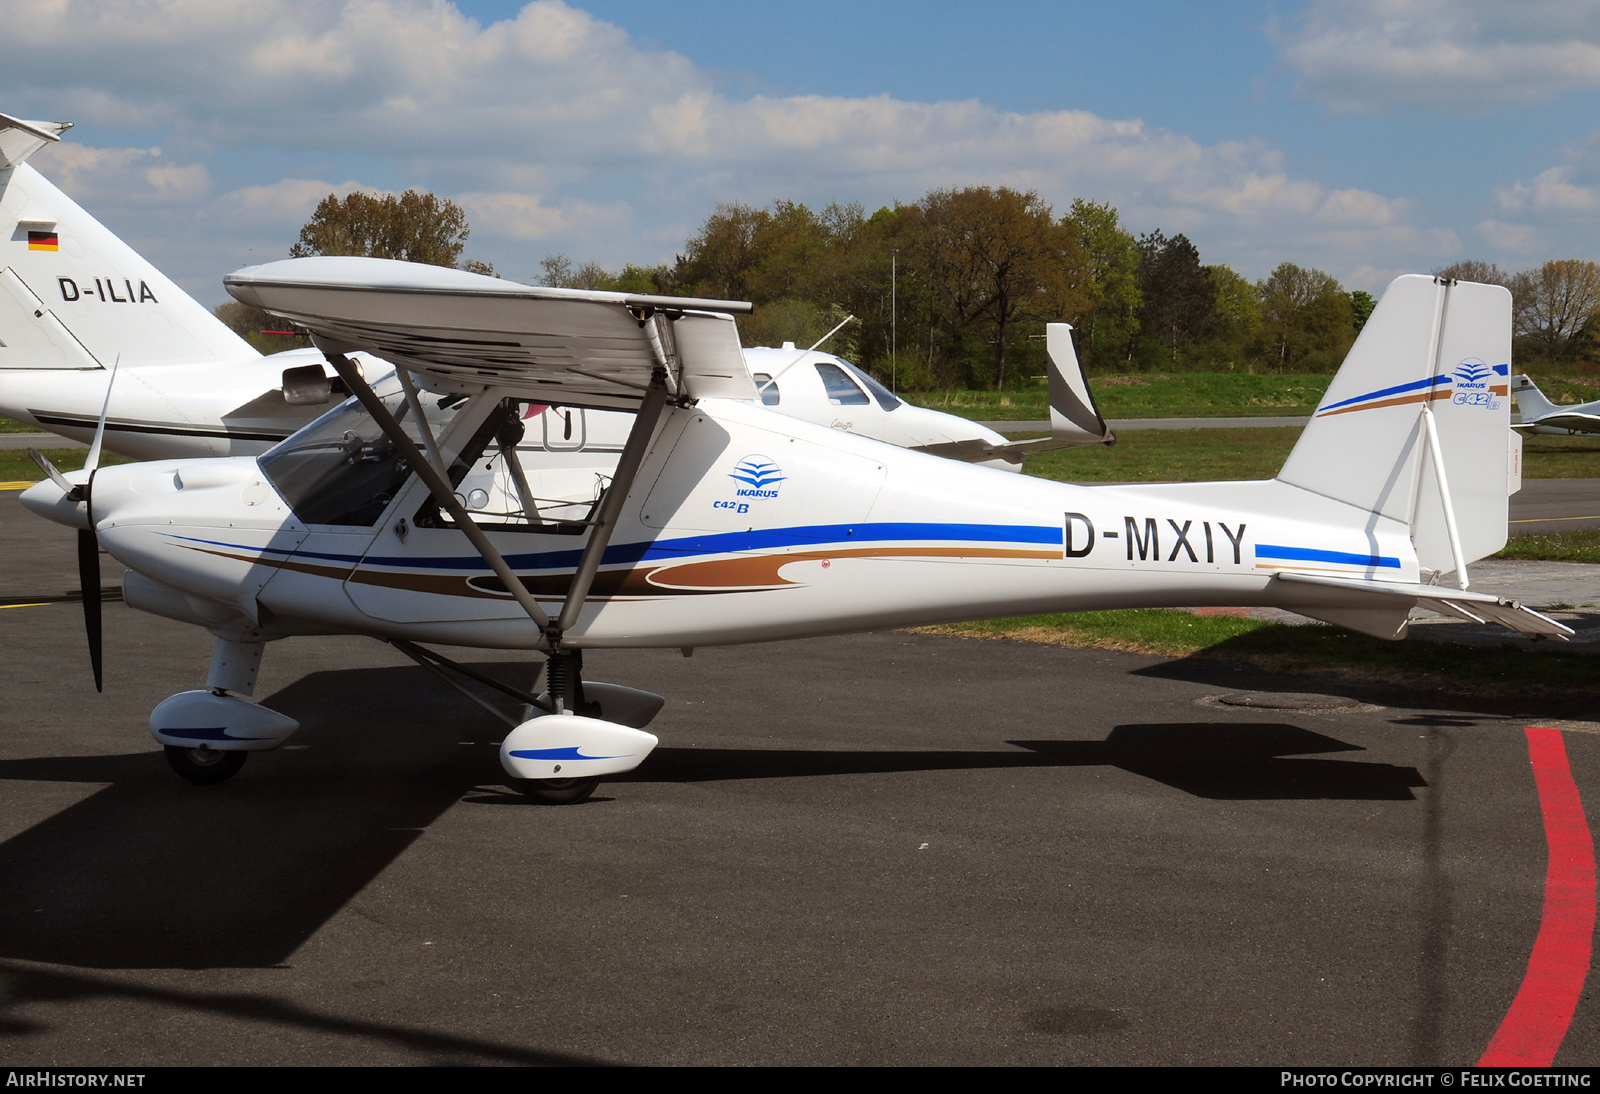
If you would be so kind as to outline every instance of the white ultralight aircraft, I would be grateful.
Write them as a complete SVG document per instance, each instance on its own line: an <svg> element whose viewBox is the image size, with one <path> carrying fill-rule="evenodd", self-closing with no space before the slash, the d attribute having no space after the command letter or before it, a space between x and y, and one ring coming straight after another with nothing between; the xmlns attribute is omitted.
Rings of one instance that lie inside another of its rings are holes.
<svg viewBox="0 0 1600 1094"><path fill-rule="evenodd" d="M1531 378L1524 374L1512 376L1511 389L1521 413L1521 423L1514 428L1528 432L1559 435L1574 435L1582 433L1600 433L1600 400L1561 406L1550 403Z"/></svg>
<svg viewBox="0 0 1600 1094"><path fill-rule="evenodd" d="M645 729L663 698L582 678L586 650L731 644L1027 613L1153 606L1274 605L1385 638L1402 638L1417 604L1536 636L1566 636L1568 627L1510 601L1468 588L1466 564L1502 547L1520 442L1509 427L1510 296L1503 288L1408 275L1391 283L1278 477L1269 481L1081 487L957 463L783 416L761 405L729 315L666 300L578 292L552 296L470 273L361 258L310 258L248 268L226 278L232 295L307 327L355 397L259 458L162 461L53 476L21 495L26 506L97 540L130 569L122 584L128 605L207 628L217 640L206 688L169 697L152 712L151 728L177 772L196 782L222 781L253 751L281 746L297 723L250 700L265 643L301 633L379 636L459 686L463 673L524 703L534 718L508 720L500 760L516 786L546 801L580 800L601 777L634 769L658 743ZM544 505L515 454L523 408L531 403L633 411L633 425L608 485L592 504ZM417 643L542 651L547 689L536 696L478 675ZM400 366L389 382L370 387L347 355L362 350ZM480 492L472 512L457 496Z"/></svg>
<svg viewBox="0 0 1600 1094"><path fill-rule="evenodd" d="M104 448L138 459L260 454L349 394L318 351L310 348L263 356L24 161L68 128L67 123L27 122L0 114L0 225L8 230L0 245L0 414L89 444L105 409ZM905 446L1015 470L1029 452L1113 439L1095 407L1069 340L1056 340L1050 365L1054 431L1050 438L1014 442L972 421L903 403L846 360L825 353L759 349L747 350L763 403L790 415ZM613 465L631 426L630 414L564 407L528 409L543 418L525 432L524 448L543 450L542 467L585 470L590 480ZM363 354L354 358L370 380L390 371L391 365ZM115 364L118 375L107 406L108 375ZM714 307L717 302L682 300L679 306Z"/></svg>

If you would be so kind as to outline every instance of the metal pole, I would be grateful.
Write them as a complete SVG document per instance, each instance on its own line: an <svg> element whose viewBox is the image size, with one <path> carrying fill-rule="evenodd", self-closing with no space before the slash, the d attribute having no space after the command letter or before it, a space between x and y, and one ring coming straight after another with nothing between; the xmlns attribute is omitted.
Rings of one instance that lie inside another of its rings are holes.
<svg viewBox="0 0 1600 1094"><path fill-rule="evenodd" d="M1430 407L1425 403L1423 407L1423 416L1433 464L1439 488L1448 536L1457 570L1459 587L1464 590L1469 588L1466 566L1451 496L1447 482L1445 466L1434 417Z"/></svg>
<svg viewBox="0 0 1600 1094"><path fill-rule="evenodd" d="M667 398L667 369L659 368L655 372L618 463L616 471L595 515L593 527L556 623L557 631L564 632L575 624L591 587L627 496L642 462Z"/></svg>
<svg viewBox="0 0 1600 1094"><path fill-rule="evenodd" d="M892 358L891 393L897 393L897 250L893 250L892 256L891 307Z"/></svg>

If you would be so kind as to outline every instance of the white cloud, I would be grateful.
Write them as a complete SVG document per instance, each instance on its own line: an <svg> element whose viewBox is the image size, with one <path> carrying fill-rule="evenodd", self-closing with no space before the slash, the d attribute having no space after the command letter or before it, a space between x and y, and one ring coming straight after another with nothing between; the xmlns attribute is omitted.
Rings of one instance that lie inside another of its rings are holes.
<svg viewBox="0 0 1600 1094"><path fill-rule="evenodd" d="M245 187L220 195L211 206L210 213L236 225L281 230L287 226L297 228L307 220L320 201L332 194L342 197L359 190L375 194L380 192L352 181L336 184L304 179L285 179L273 184Z"/></svg>
<svg viewBox="0 0 1600 1094"><path fill-rule="evenodd" d="M164 145L210 149L211 166L151 151L114 166L127 151L83 149L50 161L78 180L122 170L151 206L199 203L219 263L256 249L284 248L328 184L305 181L336 159L383 165L412 184L457 197L473 218L472 252L510 271L533 268L545 248L612 263L665 259L718 200L913 200L930 188L978 184L1034 189L1061 208L1077 195L1116 203L1130 227L1188 232L1208 257L1241 264L1254 276L1287 259L1339 271L1366 262L1391 263L1455 237L1414 223L1415 207L1404 200L1294 177L1273 147L1257 139L1206 144L1138 120L1105 118L1080 110L1009 113L979 102L909 102L884 95L733 98L718 91L710 74L676 53L639 47L625 31L555 0L532 2L514 19L481 27L443 0L150 0L135 4L66 0L7 0L6 35L0 39L0 92L21 96L32 117L78 117L101 125L161 132ZM284 158L279 180L233 190L207 202L222 160L248 150L252 165ZM111 185L86 184L75 196L127 206Z"/></svg>
<svg viewBox="0 0 1600 1094"><path fill-rule="evenodd" d="M1518 182L1508 187L1497 188L1496 195L1502 207L1508 210L1565 213L1588 213L1600 207L1600 187L1579 185L1570 181L1575 168L1564 165L1551 168L1539 174L1529 183Z"/></svg>
<svg viewBox="0 0 1600 1094"><path fill-rule="evenodd" d="M1376 110L1412 107L1468 112L1541 102L1569 89L1600 86L1600 6L1566 0L1344 0L1311 0L1301 18L1289 27L1274 28L1284 66L1299 76L1301 89L1343 110Z"/></svg>
<svg viewBox="0 0 1600 1094"><path fill-rule="evenodd" d="M212 177L205 164L173 162L160 147L138 148L95 148L75 143L69 138L45 148L33 158L34 165L47 172L56 185L80 203L157 206L178 203L191 204L205 199L212 190Z"/></svg>
<svg viewBox="0 0 1600 1094"><path fill-rule="evenodd" d="M499 234L515 239L533 241L547 240L564 233L583 231L609 236L622 235L633 221L632 210L623 202L604 206L576 200L567 201L555 206L545 205L539 194L510 192L506 193L467 193L459 195L458 201L468 213L475 232L483 234Z"/></svg>
<svg viewBox="0 0 1600 1094"><path fill-rule="evenodd" d="M1476 231L1491 247L1516 254L1529 254L1539 246L1539 233L1535 227L1524 224L1513 224L1487 219L1474 226Z"/></svg>

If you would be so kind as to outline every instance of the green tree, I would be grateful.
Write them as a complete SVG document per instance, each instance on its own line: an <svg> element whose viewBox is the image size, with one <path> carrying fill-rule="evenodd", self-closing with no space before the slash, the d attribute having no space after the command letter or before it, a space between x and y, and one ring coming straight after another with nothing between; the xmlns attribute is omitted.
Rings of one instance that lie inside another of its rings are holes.
<svg viewBox="0 0 1600 1094"><path fill-rule="evenodd" d="M1215 288L1202 267L1197 248L1182 234L1169 238L1158 230L1139 238L1140 261L1139 276L1142 305L1140 323L1148 338L1154 339L1167 351L1174 366L1179 364L1180 348L1194 340L1214 334L1218 325Z"/></svg>
<svg viewBox="0 0 1600 1094"><path fill-rule="evenodd" d="M1435 276L1446 279L1476 282L1510 287L1512 278L1495 263L1478 260L1467 259L1433 270Z"/></svg>
<svg viewBox="0 0 1600 1094"><path fill-rule="evenodd" d="M1139 333L1139 317L1143 302L1139 281L1140 251L1135 237L1120 228L1118 211L1112 206L1079 199L1073 201L1068 217L1077 230L1088 264L1088 310L1084 316L1079 348L1087 367L1110 368L1128 363Z"/></svg>
<svg viewBox="0 0 1600 1094"><path fill-rule="evenodd" d="M1339 365L1354 339L1354 320L1351 301L1335 278L1321 270L1304 268L1284 262L1259 284L1263 317L1262 339L1264 355L1277 369L1331 370Z"/></svg>
<svg viewBox="0 0 1600 1094"><path fill-rule="evenodd" d="M1517 274L1511 284L1514 301L1516 334L1523 343L1548 360L1558 360L1569 356L1583 344L1582 336L1588 331L1600 302L1600 267L1591 261L1569 259L1548 261L1538 268Z"/></svg>
<svg viewBox="0 0 1600 1094"><path fill-rule="evenodd" d="M1007 380L1008 357L1018 323L1077 319L1088 305L1088 264L1073 224L1055 220L1051 207L1033 192L1023 193L1005 188L969 187L929 192L920 203L931 234L937 238L944 274L943 292L954 313L963 324L981 324L993 331L995 388L1002 388Z"/></svg>
<svg viewBox="0 0 1600 1094"><path fill-rule="evenodd" d="M333 193L321 201L290 251L292 257L323 255L360 255L493 273L491 265L473 260L462 261L462 252L470 232L464 211L454 201L409 189L400 195L371 195L356 191L342 199Z"/></svg>
<svg viewBox="0 0 1600 1094"><path fill-rule="evenodd" d="M1258 343L1263 320L1259 292L1257 286L1225 264L1204 266L1205 275L1213 291L1216 320L1213 337L1204 345L1194 347L1190 356L1197 363L1207 359L1216 367L1233 369L1252 360L1253 349Z"/></svg>
<svg viewBox="0 0 1600 1094"><path fill-rule="evenodd" d="M1358 335L1376 306L1376 300L1368 293L1362 290L1354 290L1347 294L1350 300L1354 330Z"/></svg>
<svg viewBox="0 0 1600 1094"><path fill-rule="evenodd" d="M302 333L291 333L294 329L288 321L263 310L236 300L231 300L217 306L213 314L232 330L264 355L311 346L309 337Z"/></svg>

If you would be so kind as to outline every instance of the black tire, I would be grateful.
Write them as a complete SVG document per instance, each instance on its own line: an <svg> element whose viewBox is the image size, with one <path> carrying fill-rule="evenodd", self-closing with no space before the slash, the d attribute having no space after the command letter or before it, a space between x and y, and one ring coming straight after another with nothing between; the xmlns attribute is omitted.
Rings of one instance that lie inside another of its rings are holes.
<svg viewBox="0 0 1600 1094"><path fill-rule="evenodd" d="M239 772L248 756L246 751L221 751L208 748L191 748L167 745L164 750L167 761L176 774L195 785L215 785L227 781Z"/></svg>
<svg viewBox="0 0 1600 1094"><path fill-rule="evenodd" d="M589 798L599 784L599 778L559 778L555 779L511 779L513 787L528 797L543 804L562 805L579 803Z"/></svg>

